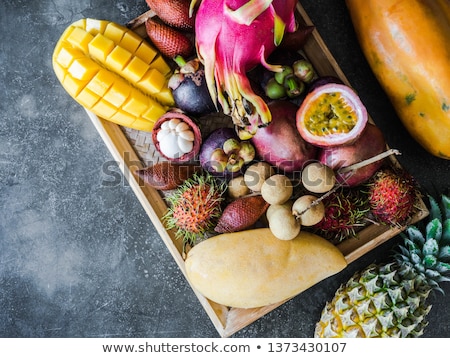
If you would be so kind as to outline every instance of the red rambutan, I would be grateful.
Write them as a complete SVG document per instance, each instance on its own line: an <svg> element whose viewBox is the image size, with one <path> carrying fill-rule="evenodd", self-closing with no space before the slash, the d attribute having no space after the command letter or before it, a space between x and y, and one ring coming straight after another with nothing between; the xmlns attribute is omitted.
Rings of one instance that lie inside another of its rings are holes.
<svg viewBox="0 0 450 358"><path fill-rule="evenodd" d="M176 229L175 236L186 244L194 245L196 241L209 231L214 229L218 219L222 213L222 203L224 199L225 186L216 182L216 181L210 174L194 174L191 178L187 179L176 191L166 198L170 206L162 219L167 230Z"/></svg>
<svg viewBox="0 0 450 358"><path fill-rule="evenodd" d="M397 226L401 226L405 225L414 212L414 208L417 200L418 189L415 181L411 175L403 170L384 169L377 172L371 181L368 185L368 197L372 213L379 222L390 225Z"/></svg>
<svg viewBox="0 0 450 358"><path fill-rule="evenodd" d="M322 201L325 207L325 214L323 219L317 224L312 227L322 236L335 243L338 243L349 237L353 237L357 235L357 231L368 224L367 216L370 210L368 203L367 197L364 192L351 188L345 188L342 187L324 197Z"/></svg>

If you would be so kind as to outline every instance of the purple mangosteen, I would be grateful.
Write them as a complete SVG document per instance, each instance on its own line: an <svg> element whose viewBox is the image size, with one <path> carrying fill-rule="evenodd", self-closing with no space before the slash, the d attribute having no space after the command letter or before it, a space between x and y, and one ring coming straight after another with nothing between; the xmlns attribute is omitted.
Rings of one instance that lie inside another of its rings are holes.
<svg viewBox="0 0 450 358"><path fill-rule="evenodd" d="M231 128L220 128L213 131L204 141L201 147L199 157L200 163L203 169L215 176L222 177L229 179L243 173L244 166L252 161L255 156L255 150L252 144L248 141L244 141L240 140L235 130Z"/></svg>
<svg viewBox="0 0 450 358"><path fill-rule="evenodd" d="M172 91L175 103L178 108L187 113L194 116L201 116L218 111L211 98L206 82L204 69L203 66L197 58L186 62L182 57L177 57L175 60L180 67L174 73L171 77L168 84Z"/></svg>

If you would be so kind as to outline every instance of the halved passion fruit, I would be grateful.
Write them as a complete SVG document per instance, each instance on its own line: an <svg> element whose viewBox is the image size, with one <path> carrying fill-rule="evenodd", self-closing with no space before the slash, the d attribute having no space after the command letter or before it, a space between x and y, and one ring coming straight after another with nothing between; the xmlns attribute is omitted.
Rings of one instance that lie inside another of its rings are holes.
<svg viewBox="0 0 450 358"><path fill-rule="evenodd" d="M359 137L366 125L368 120L367 110L354 90L346 85L334 83L329 83L316 88L306 96L298 110L296 118L297 128L301 136L307 141L315 145L323 147L350 144Z"/></svg>

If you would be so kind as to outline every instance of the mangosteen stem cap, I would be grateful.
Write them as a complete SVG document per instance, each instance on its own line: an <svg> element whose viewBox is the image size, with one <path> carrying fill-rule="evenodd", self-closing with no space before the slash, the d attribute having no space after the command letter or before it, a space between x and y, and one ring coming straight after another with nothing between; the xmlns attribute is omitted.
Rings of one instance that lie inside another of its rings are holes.
<svg viewBox="0 0 450 358"><path fill-rule="evenodd" d="M186 60L180 55L178 55L173 59L175 62L179 67L184 67L182 66L186 65Z"/></svg>

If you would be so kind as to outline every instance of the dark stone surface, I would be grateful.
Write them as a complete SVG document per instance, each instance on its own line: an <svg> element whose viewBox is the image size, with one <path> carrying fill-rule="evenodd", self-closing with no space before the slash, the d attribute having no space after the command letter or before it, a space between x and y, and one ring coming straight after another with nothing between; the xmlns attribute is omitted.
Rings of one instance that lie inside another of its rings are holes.
<svg viewBox="0 0 450 358"><path fill-rule="evenodd" d="M217 332L173 260L129 186L124 182L113 187L102 185L105 176L102 167L113 159L83 109L68 96L55 77L51 65L51 57L54 45L65 28L74 21L86 17L100 18L125 23L147 9L145 1L91 0L44 0L38 1L2 0L0 4L0 28L2 35L0 46L0 139L0 337L218 337ZM402 165L416 177L425 190L433 194L448 191L449 162L431 156L412 140L395 114L391 105L372 74L358 46L343 0L304 0L303 4L335 58L367 106L373 118L382 129L390 146L404 153L399 159ZM339 274L315 286L237 333L234 337L312 337L315 324L326 301L331 299L337 287L356 271L375 261L388 261L391 248L400 241L397 237L366 255ZM433 305L424 337L450 337L449 283L443 285L447 295L431 294L430 301Z"/></svg>

